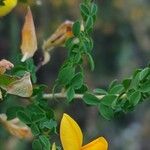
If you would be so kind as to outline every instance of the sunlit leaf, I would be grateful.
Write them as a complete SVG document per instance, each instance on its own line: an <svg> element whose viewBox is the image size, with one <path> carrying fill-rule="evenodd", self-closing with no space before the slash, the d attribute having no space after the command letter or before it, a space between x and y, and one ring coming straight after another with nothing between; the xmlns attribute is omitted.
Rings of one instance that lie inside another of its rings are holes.
<svg viewBox="0 0 150 150"><path fill-rule="evenodd" d="M53 143L52 148L52 150L56 150L56 145L57 144Z"/></svg>
<svg viewBox="0 0 150 150"><path fill-rule="evenodd" d="M36 36L34 23L31 10L30 11L30 7L28 7L28 10L25 18L25 22L22 30L22 40L21 49L23 56L21 61L23 62L27 60L29 58L33 57L34 54L37 49L37 40Z"/></svg>

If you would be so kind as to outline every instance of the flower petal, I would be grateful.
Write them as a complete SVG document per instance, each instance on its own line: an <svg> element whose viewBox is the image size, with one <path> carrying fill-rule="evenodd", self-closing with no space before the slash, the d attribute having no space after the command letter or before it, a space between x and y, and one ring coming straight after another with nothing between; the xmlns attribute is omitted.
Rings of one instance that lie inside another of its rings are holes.
<svg viewBox="0 0 150 150"><path fill-rule="evenodd" d="M25 18L25 22L22 30L22 41L21 48L23 56L22 60L21 61L23 62L27 60L29 58L33 57L34 54L37 49L37 40L36 36L34 23L31 10L30 11L30 7L28 7L28 11Z"/></svg>
<svg viewBox="0 0 150 150"><path fill-rule="evenodd" d="M64 150L80 150L82 145L83 137L82 132L79 126L78 125L69 115L65 114L64 113L62 120L61 119L60 132L60 136L62 144Z"/></svg>
<svg viewBox="0 0 150 150"><path fill-rule="evenodd" d="M101 137L97 138L97 139L82 147L81 150L107 150L108 148L108 144L106 140L104 139L106 138Z"/></svg>

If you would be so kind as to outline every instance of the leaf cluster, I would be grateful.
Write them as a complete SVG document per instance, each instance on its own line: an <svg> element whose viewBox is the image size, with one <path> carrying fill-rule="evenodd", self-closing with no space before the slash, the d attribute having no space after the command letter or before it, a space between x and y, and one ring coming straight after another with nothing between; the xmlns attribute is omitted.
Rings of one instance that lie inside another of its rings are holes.
<svg viewBox="0 0 150 150"><path fill-rule="evenodd" d="M109 120L123 113L127 113L134 110L136 106L142 102L150 96L150 67L147 67L143 69L139 69L129 78L125 79L120 83L117 82L117 80L115 80L110 84L108 89L107 90L99 89L95 89L94 92L89 92L85 93L83 99L85 103L89 105L93 105L98 106L99 111L101 115L105 118ZM97 93L98 95L102 95L101 99L97 97Z"/></svg>
<svg viewBox="0 0 150 150"><path fill-rule="evenodd" d="M84 85L84 81L83 64L85 59L87 59L90 65L92 71L93 69L94 71L94 63L93 59L91 55L91 52L93 48L93 41L91 37L91 32L94 26L94 23L96 19L97 7L98 6L94 3L89 1L86 1L80 4L80 10L82 18L81 20L77 20L73 25L72 29L73 33L74 36L66 41L65 46L68 50L68 57L63 65L60 70L58 75L58 79L56 81L56 87L58 86L65 89L67 93L67 98L70 102L72 100L76 92L85 92L85 90L87 90L85 83Z"/></svg>
<svg viewBox="0 0 150 150"><path fill-rule="evenodd" d="M8 108L6 113L8 118L10 120L17 117L18 118L28 126L29 126L31 130L34 137L34 140L32 146L34 150L49 150L51 146L50 141L50 135L55 134L56 132L57 123L56 122L54 118L54 113L52 109L48 106L48 102L46 101L42 98L43 92L43 91L45 88L45 86L38 86L34 88L34 89L31 101L32 101L31 104L28 105L24 107L22 106L16 106Z"/></svg>

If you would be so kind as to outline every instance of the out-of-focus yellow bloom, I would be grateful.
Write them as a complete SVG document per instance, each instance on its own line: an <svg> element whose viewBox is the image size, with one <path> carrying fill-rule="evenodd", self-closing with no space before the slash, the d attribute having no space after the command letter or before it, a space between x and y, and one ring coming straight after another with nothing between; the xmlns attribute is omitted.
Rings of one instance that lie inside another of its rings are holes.
<svg viewBox="0 0 150 150"><path fill-rule="evenodd" d="M4 0L4 4L2 7L0 4L0 17L2 17L6 15L11 11L12 11L12 10L17 4L17 0Z"/></svg>
<svg viewBox="0 0 150 150"><path fill-rule="evenodd" d="M60 136L62 145L64 150L107 150L108 148L108 144L106 140L104 139L106 138L100 137L88 144L84 146L82 146L83 138L82 132L80 128L76 122L68 115L66 114L64 114L62 120L61 119L60 132Z"/></svg>

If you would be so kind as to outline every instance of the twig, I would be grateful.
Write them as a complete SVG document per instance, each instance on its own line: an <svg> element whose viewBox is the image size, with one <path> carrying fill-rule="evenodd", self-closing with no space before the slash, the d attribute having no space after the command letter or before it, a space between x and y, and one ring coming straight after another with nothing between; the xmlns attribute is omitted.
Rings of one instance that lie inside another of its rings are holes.
<svg viewBox="0 0 150 150"><path fill-rule="evenodd" d="M45 94L44 93L43 98L48 100L49 99L63 99L67 98L67 97L66 93L54 93L56 94L51 93L49 94ZM83 99L83 96L85 95L81 94L75 94L74 97L74 99ZM101 100L105 95L95 95L97 98ZM126 95L124 92L123 96L122 94L120 98L122 98L126 97ZM115 95L118 96L120 95Z"/></svg>
<svg viewBox="0 0 150 150"><path fill-rule="evenodd" d="M55 98L58 99L62 99L67 98L67 95L64 93L57 93L53 94L49 93L51 94L44 94L43 97L45 99L51 99ZM74 97L74 99L82 99L83 98L83 94L75 94ZM106 95L95 95L97 98L101 99Z"/></svg>

